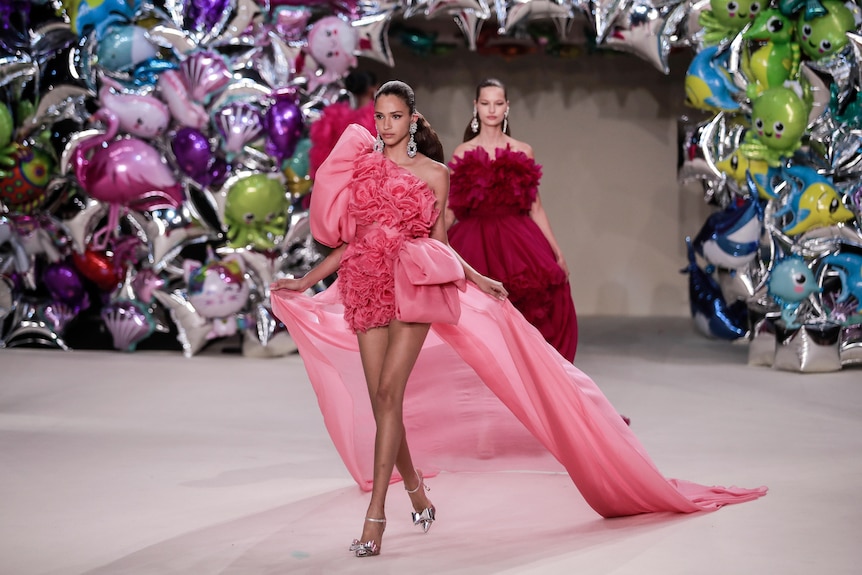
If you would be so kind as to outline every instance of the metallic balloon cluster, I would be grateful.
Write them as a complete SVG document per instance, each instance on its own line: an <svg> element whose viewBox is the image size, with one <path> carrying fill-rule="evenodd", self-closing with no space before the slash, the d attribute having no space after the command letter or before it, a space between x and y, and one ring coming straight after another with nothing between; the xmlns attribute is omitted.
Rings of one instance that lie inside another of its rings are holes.
<svg viewBox="0 0 862 575"><path fill-rule="evenodd" d="M770 4L754 0L713 1L702 3L695 40L696 52L686 73L686 104L707 113L703 121L684 121L681 125L681 160L678 174L681 182L701 181L706 201L718 208L688 243L691 307L696 323L706 335L726 339L750 339L749 364L803 372L831 371L862 362L862 94L862 38L859 34L862 11L857 3L834 0L777 0ZM697 255L707 262L704 268L698 265Z"/></svg>

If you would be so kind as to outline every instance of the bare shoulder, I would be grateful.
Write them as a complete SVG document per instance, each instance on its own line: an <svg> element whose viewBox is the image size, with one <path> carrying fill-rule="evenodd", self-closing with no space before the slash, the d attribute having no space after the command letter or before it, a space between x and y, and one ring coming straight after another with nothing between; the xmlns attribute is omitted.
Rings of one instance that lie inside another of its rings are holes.
<svg viewBox="0 0 862 575"><path fill-rule="evenodd" d="M470 141L464 142L460 144L454 149L453 154L453 158L460 158L466 153L475 149L478 147L471 139Z"/></svg>
<svg viewBox="0 0 862 575"><path fill-rule="evenodd" d="M513 151L522 152L530 158L534 158L533 148L527 143L510 137L508 139L508 143Z"/></svg>
<svg viewBox="0 0 862 575"><path fill-rule="evenodd" d="M416 175L436 191L448 190L449 170L447 166L423 155L420 161L416 163Z"/></svg>

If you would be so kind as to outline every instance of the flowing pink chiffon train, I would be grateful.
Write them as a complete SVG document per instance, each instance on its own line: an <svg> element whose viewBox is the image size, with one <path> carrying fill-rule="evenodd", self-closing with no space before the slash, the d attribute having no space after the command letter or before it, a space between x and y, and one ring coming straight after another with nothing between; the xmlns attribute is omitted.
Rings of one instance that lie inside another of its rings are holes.
<svg viewBox="0 0 862 575"><path fill-rule="evenodd" d="M564 468L587 502L600 516L611 517L665 511L685 513L714 510L724 505L754 500L766 494L766 487L751 489L702 485L664 477L596 384L559 354L508 301L497 301L470 284L460 295L461 316L458 324L433 324L407 386L403 413L407 437L416 466L432 472L505 469L544 470ZM299 293L273 292L272 308L295 340L316 393L327 430L348 470L362 489L371 489L375 426L359 356L356 336L345 320L338 282L327 290L312 297ZM352 125L319 171L312 198L312 231L319 240L332 246L353 240L357 224L349 209L354 159L369 152L373 139L365 129Z"/></svg>

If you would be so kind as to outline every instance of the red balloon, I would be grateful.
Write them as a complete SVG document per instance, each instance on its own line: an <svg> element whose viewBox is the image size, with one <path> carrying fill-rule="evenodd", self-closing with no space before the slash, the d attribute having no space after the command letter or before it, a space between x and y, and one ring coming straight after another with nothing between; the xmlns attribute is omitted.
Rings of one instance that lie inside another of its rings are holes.
<svg viewBox="0 0 862 575"><path fill-rule="evenodd" d="M73 261L75 266L81 273L85 277L98 286L101 290L106 291L112 290L118 286L122 280L124 274L124 270L115 266L112 258L103 252L98 252L87 250L83 253L73 253Z"/></svg>

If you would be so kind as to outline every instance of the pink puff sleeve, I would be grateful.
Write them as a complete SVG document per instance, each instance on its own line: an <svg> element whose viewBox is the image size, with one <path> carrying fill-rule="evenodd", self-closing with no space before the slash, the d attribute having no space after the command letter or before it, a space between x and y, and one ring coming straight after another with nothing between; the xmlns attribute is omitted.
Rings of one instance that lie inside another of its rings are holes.
<svg viewBox="0 0 862 575"><path fill-rule="evenodd" d="M353 178L354 162L358 155L370 152L374 139L367 129L357 124L351 124L343 133L327 158L317 171L310 202L310 224L313 237L322 244L332 247L336 247L353 239L355 232L355 222L348 212L347 208L350 197L350 184Z"/></svg>

